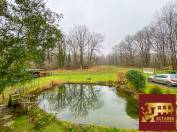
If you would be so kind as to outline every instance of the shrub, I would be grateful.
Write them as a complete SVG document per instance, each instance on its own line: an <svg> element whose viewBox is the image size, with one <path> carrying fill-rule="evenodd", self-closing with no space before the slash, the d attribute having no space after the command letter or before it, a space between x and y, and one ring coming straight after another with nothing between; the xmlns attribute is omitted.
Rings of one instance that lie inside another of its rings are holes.
<svg viewBox="0 0 177 132"><path fill-rule="evenodd" d="M168 73L172 74L176 74L176 71L171 71Z"/></svg>
<svg viewBox="0 0 177 132"><path fill-rule="evenodd" d="M154 94L162 94L162 91L160 87L158 86L152 86L150 89L149 93Z"/></svg>
<svg viewBox="0 0 177 132"><path fill-rule="evenodd" d="M146 79L144 75L140 72L135 70L129 70L126 74L126 78L129 84L138 91L143 91L145 87L146 83Z"/></svg>
<svg viewBox="0 0 177 132"><path fill-rule="evenodd" d="M42 115L44 116L36 120L35 125L34 123L34 128L38 130L41 130L49 124L50 121L51 123L52 116L48 115Z"/></svg>
<svg viewBox="0 0 177 132"><path fill-rule="evenodd" d="M118 72L117 75L117 81L120 82L125 81L125 73L121 72Z"/></svg>
<svg viewBox="0 0 177 132"><path fill-rule="evenodd" d="M49 126L49 124L54 118L52 115L43 113L44 112L35 106L31 109L32 110L28 112L28 116L30 120L34 125L34 128L37 130L41 130L47 126L48 124Z"/></svg>

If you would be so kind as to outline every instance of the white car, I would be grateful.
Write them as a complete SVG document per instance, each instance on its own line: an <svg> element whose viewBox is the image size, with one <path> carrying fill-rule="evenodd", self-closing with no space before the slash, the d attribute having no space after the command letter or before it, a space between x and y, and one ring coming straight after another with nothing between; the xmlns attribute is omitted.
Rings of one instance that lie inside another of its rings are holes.
<svg viewBox="0 0 177 132"><path fill-rule="evenodd" d="M148 77L148 81L150 82L154 82L164 84L170 86L177 86L177 74L158 74Z"/></svg>

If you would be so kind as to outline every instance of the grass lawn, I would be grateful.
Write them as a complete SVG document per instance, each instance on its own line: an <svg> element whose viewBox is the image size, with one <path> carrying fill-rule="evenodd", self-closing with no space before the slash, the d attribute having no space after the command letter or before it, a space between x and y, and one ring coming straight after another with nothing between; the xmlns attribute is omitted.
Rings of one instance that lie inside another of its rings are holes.
<svg viewBox="0 0 177 132"><path fill-rule="evenodd" d="M105 66L100 66L98 67L94 67L90 69L84 70L62 70L50 71L51 75L51 76L35 79L31 80L30 82L26 82L23 84L17 84L13 87L9 87L4 90L5 100L2 100L2 98L0 95L0 103L8 102L7 101L8 99L10 94L20 89L24 91L24 94L28 94L28 93L37 89L41 89L41 90L45 88L50 87L52 81L53 82L63 83L66 82L72 82L76 83L83 82L88 82L93 83L109 81L115 81L117 72L127 72L127 71L132 69L137 70L142 72L143 68L127 68L123 67ZM15 122L12 129L14 131L31 132L35 131L33 128L33 124L29 123L27 116L20 116L15 119ZM83 131L83 130L87 132L98 131L103 131L101 132L108 131L137 131L135 130L123 130L111 128L104 127L86 126L81 129L76 127L72 129L71 127L71 131ZM67 125L56 124L58 123L54 122L49 124L43 131L47 132L52 131L50 132L55 132L65 131L65 129L69 127L67 123ZM161 86L163 87L162 89L163 93L172 93L177 94L177 90L174 88L169 88L165 86ZM147 83L147 87L144 92L148 93L149 91L149 87L150 87L157 84ZM164 71L157 70L156 73L161 73ZM147 77L149 75L145 74L143 74ZM67 126L67 127L65 127L63 126Z"/></svg>
<svg viewBox="0 0 177 132"><path fill-rule="evenodd" d="M129 70L131 68L119 68L111 66L100 66L98 67L94 67L90 69L86 70L63 70L51 71L49 72L53 75L50 76L36 79L34 79L27 83L21 84L16 85L12 87L9 87L4 90L5 99L3 102L1 95L0 98L0 103L4 102L8 100L10 94L17 90L22 89L27 93L31 92L29 91L34 91L35 89L44 87L50 85L50 84L52 81L71 82L75 82L75 83L79 82L83 82L87 81L88 78L90 78L89 82L95 83L100 81L104 82L105 81L115 81L116 79L116 75L118 71L122 71L125 72ZM139 69L135 68L138 70L141 70Z"/></svg>
<svg viewBox="0 0 177 132"><path fill-rule="evenodd" d="M138 132L137 130L123 129L112 128L104 126L97 126L99 127L92 125L87 125L83 126L73 125L69 123L63 122L57 121L59 122L50 122L45 128L40 131L45 132ZM13 127L3 131L2 132L34 132L39 132L39 130L35 130L33 124L29 122L27 116L26 116L20 115L22 116L18 116L15 120L15 124L14 122Z"/></svg>

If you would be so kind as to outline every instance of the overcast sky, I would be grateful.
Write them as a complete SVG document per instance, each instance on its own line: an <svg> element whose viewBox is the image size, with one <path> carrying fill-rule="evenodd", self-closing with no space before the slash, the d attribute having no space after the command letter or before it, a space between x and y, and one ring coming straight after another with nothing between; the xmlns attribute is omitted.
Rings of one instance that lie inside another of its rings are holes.
<svg viewBox="0 0 177 132"><path fill-rule="evenodd" d="M154 16L157 11L165 4L170 0L48 0L47 4L50 9L58 13L63 13L64 17L60 23L62 31L66 33L68 33L73 26L74 28L74 25L86 25L89 29L91 31L97 32L102 34L105 35L105 39L103 48L103 52L104 54L108 54L111 50L112 46L118 43L123 40L126 35L130 34L130 35L135 33L139 30L143 28L145 26L149 24L154 20Z"/></svg>

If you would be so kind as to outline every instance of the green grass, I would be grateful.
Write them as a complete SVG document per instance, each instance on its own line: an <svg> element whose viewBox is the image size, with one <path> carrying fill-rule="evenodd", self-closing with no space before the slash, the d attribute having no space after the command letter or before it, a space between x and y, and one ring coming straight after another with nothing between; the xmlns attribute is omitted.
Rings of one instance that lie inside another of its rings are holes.
<svg viewBox="0 0 177 132"><path fill-rule="evenodd" d="M28 121L27 116L17 116L14 121L16 122L13 124L12 131L15 132L38 132L34 129L33 128L33 124L32 124Z"/></svg>
<svg viewBox="0 0 177 132"><path fill-rule="evenodd" d="M87 125L81 126L73 124L68 122L60 121L52 121L54 122L49 122L47 126L41 130L43 132L138 132L138 130L128 129L122 129L114 128L103 126ZM26 117L28 116L21 115L14 119L15 122L11 128L6 130L9 132L40 132L38 130L34 129L34 127L32 123L30 123L28 118ZM4 132L6 132L5 130Z"/></svg>
<svg viewBox="0 0 177 132"><path fill-rule="evenodd" d="M141 68L137 68L123 67L105 66L100 66L96 67L92 67L91 69L85 70L60 70L50 71L51 75L51 76L35 79L27 83L19 85L14 85L16 86L6 88L4 91L5 96L5 100L4 101L2 100L2 96L0 96L0 105L2 102L7 102L8 99L10 94L19 89L24 89L25 92L28 93L42 87L49 86L52 81L71 82L77 83L82 82L87 82L89 78L89 82L92 83L102 82L109 81L115 81L117 72L126 72L129 70L137 70L142 72L144 70ZM174 90L165 86L160 86L168 90L173 93L176 93L176 90ZM161 70L156 70L155 73L163 73L167 71ZM147 81L147 88L153 85L155 84L149 83ZM148 74L143 74L147 77L150 75Z"/></svg>
<svg viewBox="0 0 177 132"><path fill-rule="evenodd" d="M51 75L51 76L35 79L32 80L23 84L17 84L12 87L9 87L4 90L5 98L4 102L0 96L0 103L7 102L8 99L10 94L19 89L23 89L24 90L24 94L28 94L30 92L40 89L42 90L43 88L50 87L51 82L54 81L60 81L61 83L66 82L80 83L81 82L88 82L93 83L111 81L115 81L117 72L126 72L129 70L137 70L142 72L143 68L127 68L123 67L105 66L101 66L97 67L94 67L90 69L86 70L62 70L50 71ZM104 127L90 126L90 125L82 127L77 126L73 127L70 123L65 123L62 121L58 121L60 122L53 122L48 125L43 131L46 132L57 132L70 131L75 132L79 131L90 132L94 131L97 132L108 132L106 131L113 132L117 132L121 131L125 132L134 131L138 131L136 130L116 129L117 128ZM12 130L14 131L27 132L31 132L35 131L33 124L30 123L27 117L28 116L20 116L15 119L15 123L13 126ZM177 90L174 88L170 88L163 86L162 91L164 93L172 93L177 94ZM147 81L147 87L146 85L145 93L149 92L151 86L155 85L156 84L148 83ZM156 73L162 73L165 71L157 70L156 69ZM143 74L147 77L150 76L147 74Z"/></svg>
<svg viewBox="0 0 177 132"><path fill-rule="evenodd" d="M26 93L28 93L40 87L44 87L48 85L53 81L57 81L58 80L62 82L72 82L76 83L83 82L87 82L89 77L90 80L88 81L91 83L103 82L108 81L115 81L116 79L116 75L118 71L125 72L131 69L138 70L142 71L142 69L136 68L128 68L109 66L97 66L99 67L94 67L90 69L86 70L63 70L51 71L49 72L53 75L50 76L36 79L34 79L28 83L15 85L13 87L9 87L4 90L5 99L4 101L2 100L2 96L0 96L0 105L2 102L7 102L8 99L10 94L19 89L23 89Z"/></svg>
<svg viewBox="0 0 177 132"><path fill-rule="evenodd" d="M16 91L20 90L18 89L23 89L27 95L30 92L40 88L49 87L50 83L53 81L61 81L61 83L64 82L71 82L75 83L86 82L95 83L100 82L111 81L115 81L117 72L126 72L129 70L137 70L142 72L144 70L141 68L135 68L123 67L105 66L97 66L99 67L94 67L90 69L86 70L60 70L50 71L51 75L51 76L35 79L31 80L31 81L24 84L22 84L14 85L13 87L9 87L4 90L5 100L2 100L2 96L0 96L0 104L6 102L7 102L8 99L10 94L15 92ZM162 87L162 91L165 93L172 93L177 94L177 90L174 88L169 88L165 86L161 85L159 86ZM154 84L147 82L147 83L145 91L147 94L149 90L147 89L156 84ZM155 73L163 73L166 71L160 70L156 70ZM150 75L148 74L143 74L147 77Z"/></svg>

